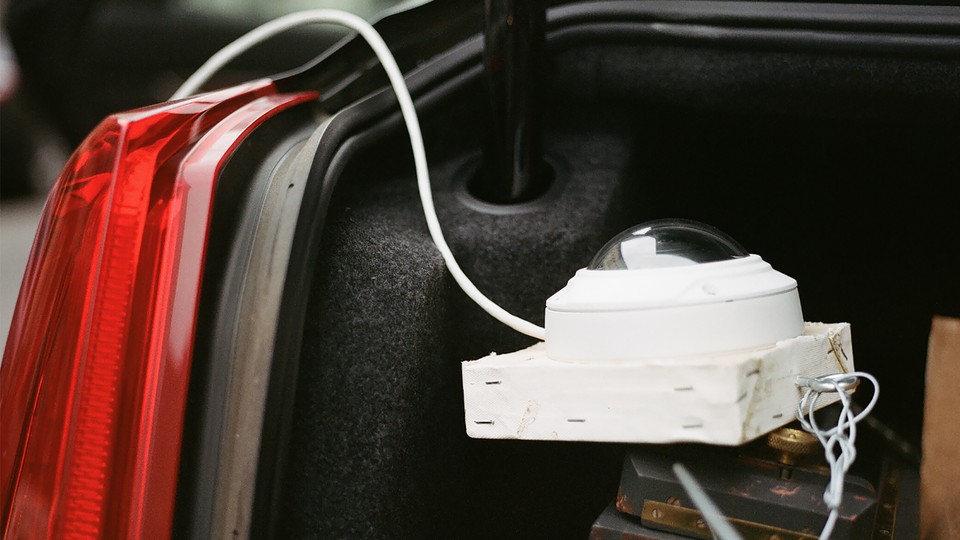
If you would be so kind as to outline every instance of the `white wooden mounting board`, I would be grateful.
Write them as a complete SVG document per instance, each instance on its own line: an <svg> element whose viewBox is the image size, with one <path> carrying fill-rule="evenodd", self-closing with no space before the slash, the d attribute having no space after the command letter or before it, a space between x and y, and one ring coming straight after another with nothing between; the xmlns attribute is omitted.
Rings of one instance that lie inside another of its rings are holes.
<svg viewBox="0 0 960 540"><path fill-rule="evenodd" d="M556 362L547 357L542 343L523 350L462 363L466 431L473 438L652 443L697 442L725 445L740 445L794 420L797 403L802 393L795 384L797 375L813 376L854 370L850 324L805 323L802 335L763 349L709 356L634 360L629 362L585 363ZM836 394L823 394L817 408L838 401Z"/></svg>

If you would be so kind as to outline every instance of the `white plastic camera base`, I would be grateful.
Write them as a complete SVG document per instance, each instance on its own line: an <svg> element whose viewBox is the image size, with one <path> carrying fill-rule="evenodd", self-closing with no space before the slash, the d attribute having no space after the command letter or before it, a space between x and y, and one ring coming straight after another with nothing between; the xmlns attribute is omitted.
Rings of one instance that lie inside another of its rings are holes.
<svg viewBox="0 0 960 540"><path fill-rule="evenodd" d="M802 392L795 384L797 375L811 377L854 370L849 323L826 324L806 322L803 334L762 349L720 354L610 362L570 363L548 359L543 342L524 350L462 363L466 431L472 438L643 443L697 442L724 445L740 445L793 421ZM824 394L818 403L818 409L838 400L837 394Z"/></svg>

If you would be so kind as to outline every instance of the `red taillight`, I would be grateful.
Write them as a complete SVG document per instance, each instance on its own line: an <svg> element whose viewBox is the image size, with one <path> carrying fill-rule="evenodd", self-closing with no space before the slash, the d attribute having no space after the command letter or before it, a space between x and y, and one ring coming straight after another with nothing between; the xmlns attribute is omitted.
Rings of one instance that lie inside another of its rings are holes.
<svg viewBox="0 0 960 540"><path fill-rule="evenodd" d="M283 108L312 97L308 95L260 97L275 93L272 83L265 81L115 116L103 121L72 156L47 202L27 268L0 370L0 476L3 528L5 538L152 538L170 535L185 402L203 256L215 175L232 148L259 122Z"/></svg>

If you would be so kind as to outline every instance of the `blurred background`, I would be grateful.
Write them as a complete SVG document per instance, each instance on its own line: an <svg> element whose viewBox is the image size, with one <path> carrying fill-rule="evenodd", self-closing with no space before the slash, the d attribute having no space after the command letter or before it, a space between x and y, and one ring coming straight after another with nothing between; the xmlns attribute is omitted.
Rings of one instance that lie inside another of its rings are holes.
<svg viewBox="0 0 960 540"><path fill-rule="evenodd" d="M165 101L194 70L219 49L251 28L285 13L312 8L340 8L370 19L402 2L392 0L0 0L0 343L4 348L22 276L43 202L70 153L102 119L113 113ZM213 88L293 69L322 53L346 35L345 31L327 24L293 30L259 46L237 60L208 85Z"/></svg>

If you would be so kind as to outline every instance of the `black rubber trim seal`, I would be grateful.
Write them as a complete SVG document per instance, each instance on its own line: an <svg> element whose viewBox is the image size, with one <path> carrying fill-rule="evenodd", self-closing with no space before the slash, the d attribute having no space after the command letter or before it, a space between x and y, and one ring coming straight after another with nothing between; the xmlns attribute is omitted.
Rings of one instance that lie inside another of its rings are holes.
<svg viewBox="0 0 960 540"><path fill-rule="evenodd" d="M246 278L240 271L246 268L236 264L236 253L246 253L258 223L259 209L274 167L288 151L306 138L315 126L311 114L303 114L314 104L305 104L291 108L266 121L244 140L223 168L216 184L213 205L214 210L207 245L185 420L172 538L209 538L225 400L229 386L227 375L230 371L230 351L236 339L237 318L243 315L235 307L241 296L236 292Z"/></svg>
<svg viewBox="0 0 960 540"><path fill-rule="evenodd" d="M314 267L319 254L320 241L331 197L346 163L357 151L401 126L402 119L393 89L385 89L332 116L308 177L294 238L278 323L274 362L270 377L264 423L263 446L260 457L251 531L252 538L273 538L275 533L285 460L291 425L303 328L308 297L303 291L310 291ZM407 81L418 111L423 111L461 84L467 84L480 74L481 41L474 39L409 75Z"/></svg>

